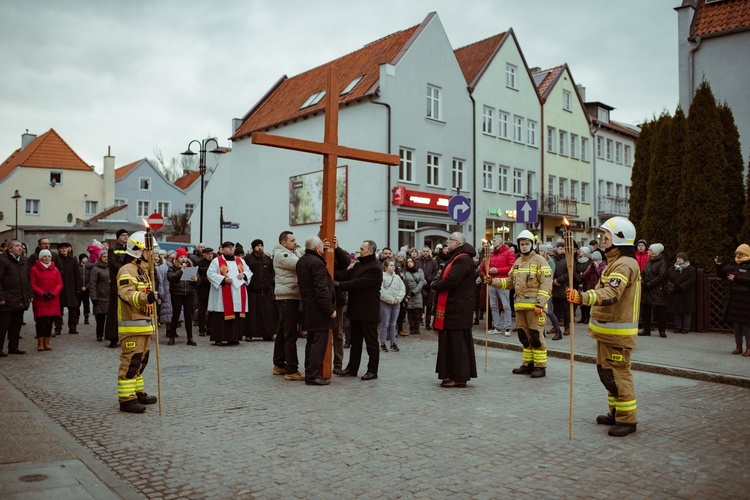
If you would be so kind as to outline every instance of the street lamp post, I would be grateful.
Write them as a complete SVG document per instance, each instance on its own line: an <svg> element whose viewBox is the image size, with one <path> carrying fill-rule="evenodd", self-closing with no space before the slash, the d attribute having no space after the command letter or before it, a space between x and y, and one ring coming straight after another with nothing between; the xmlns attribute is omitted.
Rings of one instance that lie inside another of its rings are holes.
<svg viewBox="0 0 750 500"><path fill-rule="evenodd" d="M15 200L15 232L14 239L18 239L18 200L22 197L17 189L16 189L14 194L11 198Z"/></svg>
<svg viewBox="0 0 750 500"><path fill-rule="evenodd" d="M212 141L216 148L208 152L215 154L223 154L226 152L220 148L216 139L212 138L208 138L201 141L195 140L190 141L187 150L180 154L187 156L194 156L196 153L191 150L192 143L197 143L199 146L199 168L201 180L200 193L200 223L199 238L200 242L203 242L203 225L204 203L204 192L205 184L204 179L206 171L206 155L208 146Z"/></svg>

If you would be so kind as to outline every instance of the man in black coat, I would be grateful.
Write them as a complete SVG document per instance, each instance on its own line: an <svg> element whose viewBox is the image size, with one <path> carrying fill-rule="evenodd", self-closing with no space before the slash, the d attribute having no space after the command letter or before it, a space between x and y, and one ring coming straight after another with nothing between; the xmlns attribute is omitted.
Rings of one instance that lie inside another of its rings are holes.
<svg viewBox="0 0 750 500"><path fill-rule="evenodd" d="M261 239L252 240L252 252L243 257L252 273L252 277L248 289L248 310L252 312L246 319L244 327L245 340L250 341L254 337L261 337L265 340L272 340L277 328L277 315L274 300L275 276L272 258L264 253L264 245Z"/></svg>
<svg viewBox="0 0 750 500"><path fill-rule="evenodd" d="M431 286L437 293L434 327L438 332L438 350L436 371L442 382L441 387L466 387L467 380L477 377L476 363L472 333L476 271L473 261L476 251L471 245L466 243L465 235L456 231L450 237L447 243L449 260L438 279L433 282Z"/></svg>
<svg viewBox="0 0 750 500"><path fill-rule="evenodd" d="M344 376L357 376L362 354L362 341L364 340L369 359L367 371L361 380L370 380L377 379L379 360L379 348L377 334L377 327L380 317L380 290L382 282L382 267L375 255L377 244L371 240L364 240L360 248L360 258L352 263L346 271L335 273L340 291L348 292L347 315L351 323L351 343L349 363L346 368L337 374Z"/></svg>
<svg viewBox="0 0 750 500"><path fill-rule="evenodd" d="M214 257L214 252L212 248L208 247L204 247L202 251L202 259L195 265L198 269L197 273L199 278L199 283L197 287L197 319L199 331L199 336L206 336L208 327L207 320L207 307L211 284L207 276L207 271Z"/></svg>
<svg viewBox="0 0 750 500"><path fill-rule="evenodd" d="M328 338L328 331L333 328L337 317L334 286L323 257L325 246L320 237L314 236L307 239L305 243L305 253L298 261L296 265L297 279L304 312L304 328L307 332L305 355L305 381L307 385L329 385L331 381L320 377L325 355Z"/></svg>
<svg viewBox="0 0 750 500"><path fill-rule="evenodd" d="M424 246L419 257L416 262L418 268L422 269L427 283L431 283L437 275L439 265L435 258L433 258L429 247ZM434 304L434 291L428 286L424 286L421 291L423 300L423 304L425 316L425 328L430 331L432 327L431 320L433 316Z"/></svg>
<svg viewBox="0 0 750 500"><path fill-rule="evenodd" d="M108 265L111 283L117 283L117 275L123 263L126 253L126 247L129 237L128 231L124 229L119 229L116 233L117 241L113 247L108 251ZM105 338L110 341L108 347L113 348L117 348L118 338L118 333L117 310L118 305L117 286L110 286L110 298L105 326Z"/></svg>
<svg viewBox="0 0 750 500"><path fill-rule="evenodd" d="M69 334L77 334L77 328L79 312L79 304L80 296L83 290L83 283L82 272L77 259L72 250L72 246L68 243L60 243L58 246L58 251L61 263L59 270L62 277L63 285L63 289L60 295L60 302L61 314L62 316L66 307L68 310L68 322ZM59 334L61 330L56 329L56 334Z"/></svg>
<svg viewBox="0 0 750 500"><path fill-rule="evenodd" d="M25 351L19 349L20 331L22 327L24 311L28 309L32 296L27 261L23 253L23 248L20 240L12 240L9 245L7 253L0 255L0 357L7 357L3 349L7 333L8 339L8 354L25 354Z"/></svg>

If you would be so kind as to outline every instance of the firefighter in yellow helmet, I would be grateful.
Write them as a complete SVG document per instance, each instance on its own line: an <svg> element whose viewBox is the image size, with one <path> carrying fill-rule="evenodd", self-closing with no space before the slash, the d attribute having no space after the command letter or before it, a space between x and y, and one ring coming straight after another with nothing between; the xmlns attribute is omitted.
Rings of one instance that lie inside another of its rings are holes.
<svg viewBox="0 0 750 500"><path fill-rule="evenodd" d="M636 341L640 303L640 272L635 256L635 226L625 217L612 217L599 226L604 232L604 249L606 253L607 265L602 272L599 282L594 289L582 292L572 289L566 289L566 297L569 302L591 306L588 335L597 341L597 370L602 383L608 391L609 413L596 417L597 424L612 426L608 433L612 436L623 437L637 430L637 406L630 361L632 349L636 347Z"/></svg>
<svg viewBox="0 0 750 500"><path fill-rule="evenodd" d="M146 247L146 233L141 230L130 235L126 248L124 262L117 275L117 313L118 337L121 344L120 366L118 373L118 397L121 411L133 413L141 413L145 411L145 405L156 403L157 397L145 394L142 374L148 362L151 336L154 332L152 309L155 305L157 294L149 278L148 262L152 257ZM154 242L154 248L159 246Z"/></svg>
<svg viewBox="0 0 750 500"><path fill-rule="evenodd" d="M518 336L523 348L523 365L511 371L515 374L529 374L531 378L540 378L546 376L547 351L544 336L544 327L546 323L546 310L553 284L552 272L547 261L534 251L536 241L534 235L529 230L524 230L517 236L517 243L521 254L512 267L507 278L495 278L485 277L485 282L502 289L515 289L514 302Z"/></svg>

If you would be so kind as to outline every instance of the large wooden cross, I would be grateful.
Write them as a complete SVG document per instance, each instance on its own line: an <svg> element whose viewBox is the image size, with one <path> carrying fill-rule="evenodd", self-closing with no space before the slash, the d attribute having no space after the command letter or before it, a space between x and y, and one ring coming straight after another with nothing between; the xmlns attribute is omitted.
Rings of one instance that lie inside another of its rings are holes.
<svg viewBox="0 0 750 500"><path fill-rule="evenodd" d="M394 166L400 163L399 155L386 154L338 145L338 106L339 94L336 69L330 66L327 71L327 82L324 108L325 120L324 140L322 143L299 139L283 137L255 131L252 135L252 143L274 147L323 155L322 221L320 235L321 239L326 239L332 244L335 233L336 191L336 172L339 157L355 160ZM331 354L332 338L332 331L329 331L326 354L323 366L323 377L331 378L332 358ZM333 246L324 255L329 273L333 276L334 266Z"/></svg>

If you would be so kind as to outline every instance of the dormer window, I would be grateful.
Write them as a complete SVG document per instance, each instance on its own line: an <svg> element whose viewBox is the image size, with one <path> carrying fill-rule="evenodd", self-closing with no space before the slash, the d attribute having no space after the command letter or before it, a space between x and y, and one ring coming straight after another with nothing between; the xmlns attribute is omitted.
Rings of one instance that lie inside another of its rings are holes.
<svg viewBox="0 0 750 500"><path fill-rule="evenodd" d="M327 92L324 90L313 94L310 96L300 108L303 109L315 105L320 102Z"/></svg>
<svg viewBox="0 0 750 500"><path fill-rule="evenodd" d="M346 95L351 92L362 79L364 77L360 76L352 80L346 88L342 91L340 95Z"/></svg>
<svg viewBox="0 0 750 500"><path fill-rule="evenodd" d="M598 108L597 109L597 118L601 121L607 123L609 122L609 110L600 107Z"/></svg>

